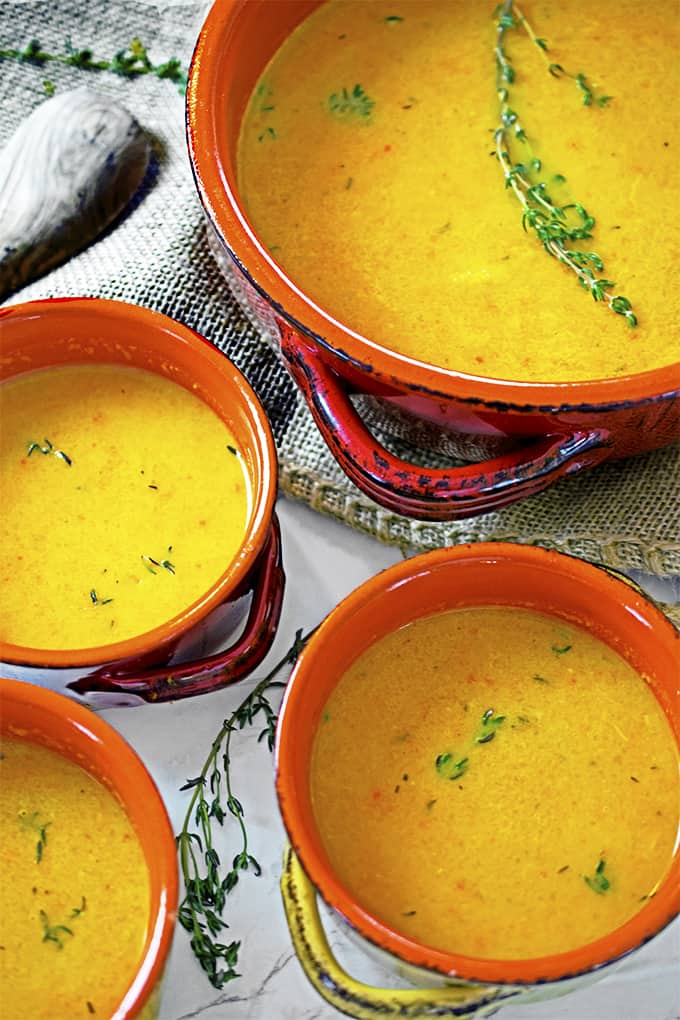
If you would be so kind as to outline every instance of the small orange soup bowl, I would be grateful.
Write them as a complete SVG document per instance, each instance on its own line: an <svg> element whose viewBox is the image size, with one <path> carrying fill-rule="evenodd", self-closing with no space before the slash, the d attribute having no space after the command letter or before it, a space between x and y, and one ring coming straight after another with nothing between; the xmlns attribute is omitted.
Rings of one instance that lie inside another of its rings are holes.
<svg viewBox="0 0 680 1020"><path fill-rule="evenodd" d="M98 707L177 699L210 691L244 677L262 660L271 645L280 615L284 585L279 524L274 510L277 486L276 454L268 421L258 398L237 368L209 342L180 323L149 309L104 299L66 298L33 302L0 309L0 383L38 369L91 364L129 366L157 374L192 392L213 410L232 433L250 490L244 538L235 556L225 556L223 573L174 617L138 635L91 647L61 648L58 633L48 647L30 647L0 640L0 668L4 675L49 686ZM198 484L185 498L200 505L202 494ZM151 560L151 572L160 568Z"/></svg>
<svg viewBox="0 0 680 1020"><path fill-rule="evenodd" d="M605 935L576 948L522 959L500 959L444 951L397 930L363 905L341 880L328 855L316 819L311 790L312 758L315 736L334 717L325 713L329 696L356 659L378 641L417 620L454 609L491 606L535 610L556 621L556 626L583 628L620 655L646 681L670 727L675 743L680 744L680 633L642 593L626 581L583 561L539 548L491 543L442 549L407 560L375 576L348 596L324 621L299 658L288 685L279 719L276 753L276 780L279 805L290 842L282 882L284 903L295 947L305 972L321 995L343 1012L358 1018L385 1016L483 1016L495 1011L502 1003L537 1000L563 994L600 977L606 968L648 941L680 912L680 855L676 839L671 866L650 896L633 899L635 915ZM349 934L396 973L418 987L418 991L377 989L353 981L334 959L320 923L316 897L320 897L346 925ZM387 769L384 791L364 796L390 798L409 777ZM429 796L412 751L409 770L421 799ZM443 665L453 688L459 661ZM360 685L371 668L353 676L353 684ZM455 870L456 856L447 857L447 873ZM382 728L389 734L395 733L392 717ZM418 701L414 713L425 718L425 707ZM452 882L451 909L460 894ZM370 739L364 732L357 739L365 749ZM638 722L621 714L621 726ZM435 901L445 909L448 892ZM345 769L339 782L352 784ZM434 677L424 660L421 672ZM375 855L364 849L363 858L373 860ZM564 659L546 649L551 660ZM369 768L364 751L362 772ZM410 682L400 674L397 684ZM475 742L486 745L490 735ZM387 768L380 750L381 769Z"/></svg>
<svg viewBox="0 0 680 1020"><path fill-rule="evenodd" d="M137 958L119 961L133 976L108 1020L154 1020L158 1013L161 982L172 941L178 900L178 874L174 836L161 796L146 768L126 741L98 716L71 699L35 685L0 678L0 730L8 761L13 752L7 741L16 740L50 750L91 775L123 809L139 843L149 878L149 901L146 928ZM57 887L46 890L33 887L34 901L27 904L36 936L29 959L9 959L9 952L3 953L4 999L14 985L11 973L31 974L31 961L42 951L59 953L59 959L52 964L67 967L69 952L78 940L102 938L115 941L116 931L107 927L107 918L92 916L102 905L84 898L80 905L80 918L75 910L69 915L61 949L53 940L60 937L58 928L52 928L52 940L40 939L41 925L47 938L47 923L65 920L57 916L60 891ZM59 831L58 818L44 818L37 810L36 817L47 824L40 837L44 842L40 861L30 858L37 880L45 886L55 879L46 870L64 832ZM81 884L96 868L102 883L121 881L97 855L93 845L83 845L78 855L83 864L77 880ZM17 819L3 816L3 883L13 882L8 835L17 827ZM47 1010L40 1015L57 1017L48 986L37 990ZM139 901L139 893L131 889L131 908L143 912L147 905ZM32 854L38 832L20 832ZM85 999L92 994L92 983L83 985ZM109 968L116 955L101 954ZM44 808L40 794L35 798L35 808ZM98 928L99 936L91 931L94 924ZM8 889L1 896L6 905Z"/></svg>

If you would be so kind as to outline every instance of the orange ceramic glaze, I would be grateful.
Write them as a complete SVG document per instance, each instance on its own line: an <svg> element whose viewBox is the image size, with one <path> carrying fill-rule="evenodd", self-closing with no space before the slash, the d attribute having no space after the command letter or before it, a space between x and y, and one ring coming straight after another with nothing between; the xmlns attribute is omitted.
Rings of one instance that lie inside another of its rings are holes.
<svg viewBox="0 0 680 1020"><path fill-rule="evenodd" d="M137 755L118 733L98 716L69 699L35 685L0 678L0 729L3 736L36 743L66 757L88 772L111 792L123 807L136 833L148 870L150 893L148 920L141 952L137 961L133 961L135 975L110 1020L150 1020L157 1015L159 986L172 941L178 898L178 877L174 835L161 797L151 777ZM11 874L5 874L4 879L11 882Z"/></svg>
<svg viewBox="0 0 680 1020"><path fill-rule="evenodd" d="M572 382L508 381L436 367L387 348L381 336L362 336L340 322L301 291L277 263L249 221L237 182L237 141L247 102L267 63L291 31L318 5L318 0L217 0L209 13L194 54L187 96L188 142L198 190L235 289L252 314L280 342L283 359L300 388L329 447L347 474L366 494L391 510L424 519L447 519L485 513L537 492L561 477L607 460L655 449L680 439L680 362L625 376ZM381 399L389 412L396 409L453 435L461 454L474 459L480 446L489 458L473 466L431 470L398 459L373 438L349 398L354 392Z"/></svg>
<svg viewBox="0 0 680 1020"><path fill-rule="evenodd" d="M188 389L212 409L233 434L252 496L247 515L244 539L234 559L225 558L223 573L198 598L171 619L141 634L98 647L38 649L0 642L0 658L6 675L59 687L67 693L106 704L166 699L201 693L241 677L260 661L271 643L279 617L283 587L279 528L274 511L277 481L276 454L266 414L250 386L233 364L206 340L179 323L149 309L103 299L67 298L34 302L0 310L0 380L47 367L98 363L130 366L154 372ZM225 651L206 656L205 649L213 652L224 636L230 635L241 623L242 636ZM253 594L249 611L244 595ZM200 501L200 491L188 496Z"/></svg>
<svg viewBox="0 0 680 1020"><path fill-rule="evenodd" d="M279 721L276 761L279 804L293 849L318 893L368 942L387 952L394 961L441 975L455 975L458 980L504 986L567 981L610 963L646 942L680 912L680 851L676 845L672 863L655 894L633 917L589 944L528 959L499 959L468 956L435 948L390 926L359 904L333 870L315 821L310 774L314 742L330 693L360 655L377 641L413 621L452 609L495 605L532 609L585 629L624 658L649 685L680 747L680 633L638 590L606 572L577 559L541 549L498 543L481 543L422 554L386 570L355 590L327 617L298 660L287 689Z"/></svg>

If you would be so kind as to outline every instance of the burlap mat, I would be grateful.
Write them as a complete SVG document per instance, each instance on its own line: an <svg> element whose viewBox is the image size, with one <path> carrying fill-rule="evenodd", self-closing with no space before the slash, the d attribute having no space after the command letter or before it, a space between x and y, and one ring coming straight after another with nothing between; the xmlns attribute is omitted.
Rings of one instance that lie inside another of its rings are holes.
<svg viewBox="0 0 680 1020"><path fill-rule="evenodd" d="M8 303L55 295L95 295L147 305L182 321L210 339L239 366L261 397L271 420L280 459L280 480L282 491L382 541L418 549L478 540L508 540L550 547L626 570L636 569L662 577L680 574L680 445L637 458L612 463L564 480L538 495L506 509L466 521L432 524L408 520L377 507L348 481L326 449L307 410L273 350L262 340L230 295L210 252L185 148L183 98L171 82L148 77L130 81L108 72L86 72L52 63L44 69L10 60L0 60L0 145L32 109L46 99L43 82L47 77L59 91L85 84L120 99L154 138L155 163L139 196L118 223L84 252L14 295ZM68 39L76 50L89 46L97 57L110 58L138 35L157 64L177 55L187 65L206 5L202 0L187 4L124 2L117 0L30 0L22 3L0 3L0 49L20 48L35 37L49 52L63 52ZM418 458L418 452L401 438L398 452Z"/></svg>

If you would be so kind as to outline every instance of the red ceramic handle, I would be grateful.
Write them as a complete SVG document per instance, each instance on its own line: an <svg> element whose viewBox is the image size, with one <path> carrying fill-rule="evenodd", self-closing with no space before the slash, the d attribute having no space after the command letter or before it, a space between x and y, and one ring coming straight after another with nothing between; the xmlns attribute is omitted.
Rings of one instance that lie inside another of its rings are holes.
<svg viewBox="0 0 680 1020"><path fill-rule="evenodd" d="M127 676L104 670L68 685L82 695L97 692L133 694L149 702L176 700L212 691L242 679L260 664L271 646L280 618L285 580L282 564L282 553L280 528L277 516L273 514L267 541L260 555L249 614L243 633L229 648L207 657L184 664L161 667Z"/></svg>
<svg viewBox="0 0 680 1020"><path fill-rule="evenodd" d="M436 521L471 517L497 509L541 490L564 475L598 463L606 457L610 437L605 430L582 430L539 437L529 445L511 453L478 463L447 469L424 468L399 459L378 443L364 424L352 403L342 379L326 365L314 347L280 322L282 353L288 368L304 396L327 444L346 474L363 492L385 508L413 518Z"/></svg>

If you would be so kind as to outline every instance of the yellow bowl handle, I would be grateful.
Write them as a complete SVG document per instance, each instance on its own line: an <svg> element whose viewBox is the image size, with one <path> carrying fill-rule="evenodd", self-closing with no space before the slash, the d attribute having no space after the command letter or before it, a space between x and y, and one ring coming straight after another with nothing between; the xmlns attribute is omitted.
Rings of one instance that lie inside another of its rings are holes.
<svg viewBox="0 0 680 1020"><path fill-rule="evenodd" d="M390 989L376 988L356 981L345 972L333 955L327 940L319 914L315 889L305 873L293 849L289 847L285 851L281 888L286 916L296 954L307 977L319 994L335 1008L356 1020L373 1020L394 1017L411 1020L431 1018L477 1018L488 1017L495 1013L503 1000L514 997L517 990L452 981L445 987L437 989Z"/></svg>

